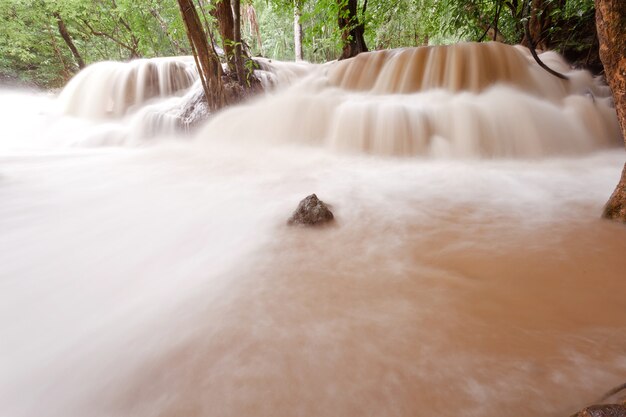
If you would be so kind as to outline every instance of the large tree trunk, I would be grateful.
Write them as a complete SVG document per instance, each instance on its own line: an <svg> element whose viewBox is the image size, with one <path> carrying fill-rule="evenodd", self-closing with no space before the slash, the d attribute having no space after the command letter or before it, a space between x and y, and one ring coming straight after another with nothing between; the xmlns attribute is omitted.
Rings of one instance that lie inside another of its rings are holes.
<svg viewBox="0 0 626 417"><path fill-rule="evenodd" d="M362 52L368 51L364 38L364 24L358 20L357 12L358 0L338 0L340 6L339 11L338 22L341 34L343 45L343 50L340 59L345 59L353 57ZM363 6L362 15L366 12L367 0L365 0Z"/></svg>
<svg viewBox="0 0 626 417"><path fill-rule="evenodd" d="M235 38L234 29L234 19L230 0L220 0L215 3L215 7L211 12L218 22L219 30L223 48L228 64L229 70L236 74L236 65L234 51Z"/></svg>
<svg viewBox="0 0 626 417"><path fill-rule="evenodd" d="M301 5L300 0L294 0L294 41L295 61L302 61L303 59L302 43L303 35L302 26L300 22L301 14Z"/></svg>
<svg viewBox="0 0 626 417"><path fill-rule="evenodd" d="M618 118L626 146L626 0L596 0L596 21L598 37L600 44L600 57L604 67L607 81L612 91ZM619 184L605 207L603 217L619 220L626 222L626 164L625 166Z"/></svg>
<svg viewBox="0 0 626 417"><path fill-rule="evenodd" d="M209 109L214 111L222 107L225 103L221 77L222 71L221 64L213 49L209 47L206 34L203 28L192 0L178 0L179 5L189 40Z"/></svg>
<svg viewBox="0 0 626 417"><path fill-rule="evenodd" d="M235 76L239 84L244 90L249 88L258 81L255 77L251 69L247 69L245 63L250 59L243 47L241 39L241 9L240 0L218 0L212 13L218 20L218 25L223 43L230 75Z"/></svg>
<svg viewBox="0 0 626 417"><path fill-rule="evenodd" d="M53 14L56 19L59 32L61 36L70 50L79 68L82 69L85 67L84 61L74 43L71 36L67 30L66 26L59 12L54 12Z"/></svg>

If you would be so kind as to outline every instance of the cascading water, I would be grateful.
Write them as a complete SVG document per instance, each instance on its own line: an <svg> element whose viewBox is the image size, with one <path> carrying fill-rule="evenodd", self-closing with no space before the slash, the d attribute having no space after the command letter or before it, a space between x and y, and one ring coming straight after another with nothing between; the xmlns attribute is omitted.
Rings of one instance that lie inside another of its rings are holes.
<svg viewBox="0 0 626 417"><path fill-rule="evenodd" d="M191 57L176 58L137 59L128 63L112 62L100 62L88 67L71 80L59 97L63 111L68 114L86 118L100 119L124 116L130 110L143 105L150 99L169 97L186 90L193 84L197 77Z"/></svg>
<svg viewBox="0 0 626 417"><path fill-rule="evenodd" d="M541 54L544 61L570 78L566 83L539 69L524 49L492 43L373 52L350 60L320 65L261 61L261 76L270 91L246 104L219 112L191 137L179 128L181 110L195 91L192 60L182 58L98 64L77 75L59 97L0 91L0 111L5 117L0 152L0 415L13 417L186 416L362 416L466 415L567 416L626 379L625 231L622 226L597 219L618 178L624 157L608 90L583 71L572 70L554 53ZM299 200L313 192L333 207L336 224L322 229L291 228L284 224ZM152 144L140 148L101 144Z"/></svg>
<svg viewBox="0 0 626 417"><path fill-rule="evenodd" d="M606 86L599 85L586 71L572 70L554 52L541 55L552 66L568 75L567 82L550 75L533 62L527 50L498 43L478 44L469 43L440 47L429 47L367 53L350 60L319 68L315 75L277 96L264 100L263 106L255 105L239 107L223 113L207 126L205 137L221 136L217 132L230 132L225 136L255 142L266 140L322 144L334 149L360 151L381 155L403 155L478 157L538 157L554 155L583 154L595 149L610 147L621 142L619 128Z"/></svg>

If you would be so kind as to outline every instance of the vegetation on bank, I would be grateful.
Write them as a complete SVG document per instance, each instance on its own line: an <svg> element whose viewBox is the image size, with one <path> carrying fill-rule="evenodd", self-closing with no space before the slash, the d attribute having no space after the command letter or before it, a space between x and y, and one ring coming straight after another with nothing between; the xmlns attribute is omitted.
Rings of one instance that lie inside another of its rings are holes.
<svg viewBox="0 0 626 417"><path fill-rule="evenodd" d="M531 0L528 8L524 0L245 0L239 2L241 38L234 46L240 45L252 55L288 60L300 57L311 62L321 62L349 56L366 48L377 49L468 41L487 41L495 39L507 43L529 43L524 34L524 24L527 18L537 48L558 50L571 60L601 71L595 29L593 0ZM177 0L0 0L0 79L14 79L44 87L62 86L81 67L100 60L127 60L132 58L192 54ZM220 32L219 7L224 4L233 5L235 1L193 0L200 17L219 49L229 49L229 42L224 43ZM355 48L346 47L358 40L361 44Z"/></svg>

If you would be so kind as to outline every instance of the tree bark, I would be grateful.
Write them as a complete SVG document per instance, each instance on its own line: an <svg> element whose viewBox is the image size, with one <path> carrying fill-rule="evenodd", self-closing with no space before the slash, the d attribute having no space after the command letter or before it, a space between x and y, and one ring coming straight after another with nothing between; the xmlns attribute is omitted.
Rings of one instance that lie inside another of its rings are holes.
<svg viewBox="0 0 626 417"><path fill-rule="evenodd" d="M62 75L65 84L71 77L73 72L68 66L62 54L57 45L56 39L53 33L48 29L47 31L50 38L51 44L54 52L58 60L63 67L63 71Z"/></svg>
<svg viewBox="0 0 626 417"><path fill-rule="evenodd" d="M302 26L300 21L301 15L301 5L300 0L294 0L294 43L295 61L303 61L303 56L302 43L303 35Z"/></svg>
<svg viewBox="0 0 626 417"><path fill-rule="evenodd" d="M255 10L253 5L249 4L246 9L246 13L248 21L250 25L251 32L256 35L257 44L262 56L263 54L263 47L262 40Z"/></svg>
<svg viewBox="0 0 626 417"><path fill-rule="evenodd" d="M247 84L244 65L244 55L241 37L241 9L240 0L233 0L233 9L234 25L233 29L235 48L235 52L234 57L237 76L239 83L245 88Z"/></svg>
<svg viewBox="0 0 626 417"><path fill-rule="evenodd" d="M234 22L232 9L230 0L220 0L215 3L215 6L211 13L217 20L221 39L222 39L222 46L225 54L229 69L231 72L236 73L236 67L234 53L234 42L235 44L234 36Z"/></svg>
<svg viewBox="0 0 626 417"><path fill-rule="evenodd" d="M67 30L66 26L59 12L54 12L53 15L56 19L59 32L61 36L70 50L79 68L82 69L85 67L85 63L78 50L75 45L71 36Z"/></svg>
<svg viewBox="0 0 626 417"><path fill-rule="evenodd" d="M626 2L622 0L596 0L596 23L600 48L600 57L605 70L605 75L612 92L618 119L626 145ZM626 222L626 164L620 181L605 207L603 217Z"/></svg>
<svg viewBox="0 0 626 417"><path fill-rule="evenodd" d="M194 57L209 109L213 111L217 110L225 104L223 88L221 76L222 72L221 64L213 49L209 47L206 34L204 30L192 0L178 0L179 5L192 51Z"/></svg>
<svg viewBox="0 0 626 417"><path fill-rule="evenodd" d="M528 32L526 32L521 42L522 45L530 48L532 43L534 42L534 47L540 50L547 50L551 47L550 39L548 36L548 31L552 24L553 23L550 15L555 5L555 3L549 0L528 0L530 3L530 15L528 23Z"/></svg>
<svg viewBox="0 0 626 417"><path fill-rule="evenodd" d="M364 24L358 20L357 12L358 0L338 0L339 8L338 24L341 31L343 47L342 56L338 59L345 59L353 57L362 52L368 51L364 38ZM366 13L367 1L365 0L363 7L362 14Z"/></svg>

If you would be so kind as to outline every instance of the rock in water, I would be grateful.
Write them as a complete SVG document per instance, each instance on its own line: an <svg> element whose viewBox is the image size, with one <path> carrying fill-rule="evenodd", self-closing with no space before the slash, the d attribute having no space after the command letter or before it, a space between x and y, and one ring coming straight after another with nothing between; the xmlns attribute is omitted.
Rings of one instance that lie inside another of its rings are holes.
<svg viewBox="0 0 626 417"><path fill-rule="evenodd" d="M578 413L571 417L626 417L626 406L619 404L605 404L603 405L596 405L588 407L582 410Z"/></svg>
<svg viewBox="0 0 626 417"><path fill-rule="evenodd" d="M333 220L333 214L329 209L314 193L301 200L297 208L288 221L288 225L295 225L299 224L306 225L316 225L325 223Z"/></svg>

